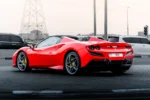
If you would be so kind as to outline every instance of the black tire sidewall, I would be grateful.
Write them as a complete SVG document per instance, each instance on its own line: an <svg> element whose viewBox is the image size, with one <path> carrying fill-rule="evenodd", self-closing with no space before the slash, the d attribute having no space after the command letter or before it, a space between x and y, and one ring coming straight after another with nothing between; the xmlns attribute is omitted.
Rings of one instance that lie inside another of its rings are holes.
<svg viewBox="0 0 150 100"><path fill-rule="evenodd" d="M117 70L111 70L113 74L118 75L124 74L127 70L119 69Z"/></svg>
<svg viewBox="0 0 150 100"><path fill-rule="evenodd" d="M116 75L120 75L123 74L130 69L131 66L127 66L125 67L121 65L118 65L118 67L114 68L111 69L111 72Z"/></svg>

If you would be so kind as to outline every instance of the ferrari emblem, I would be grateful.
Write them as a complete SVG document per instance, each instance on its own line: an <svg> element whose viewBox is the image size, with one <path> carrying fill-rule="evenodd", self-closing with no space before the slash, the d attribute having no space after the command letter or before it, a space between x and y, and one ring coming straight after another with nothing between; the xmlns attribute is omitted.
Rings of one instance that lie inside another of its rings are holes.
<svg viewBox="0 0 150 100"><path fill-rule="evenodd" d="M112 46L112 48L116 49L118 47L116 46Z"/></svg>

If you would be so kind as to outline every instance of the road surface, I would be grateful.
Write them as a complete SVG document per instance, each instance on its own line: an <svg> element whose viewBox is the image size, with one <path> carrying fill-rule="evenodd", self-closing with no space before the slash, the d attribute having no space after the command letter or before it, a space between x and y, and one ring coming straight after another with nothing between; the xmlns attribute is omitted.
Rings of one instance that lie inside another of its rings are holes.
<svg viewBox="0 0 150 100"><path fill-rule="evenodd" d="M87 90L91 89L94 90L113 89L126 89L145 88L150 88L150 59L148 58L135 58L134 63L134 64L129 71L128 71L123 75L119 76L115 76L110 72L90 73L85 73L84 75L76 76L70 76L66 75L60 71L44 70L34 70L31 72L23 73L18 71L18 69L11 66L11 61L9 61L1 59L0 62L0 91L4 91L21 90L81 90ZM9 56L13 54L14 51L7 51L7 54L5 50L2 52L0 52L0 56L5 55Z"/></svg>
<svg viewBox="0 0 150 100"><path fill-rule="evenodd" d="M83 75L77 76L70 76L66 75L59 71L43 70L35 70L31 72L25 73L20 72L15 68L10 67L12 66L1 66L0 69L0 91L4 91L21 90L67 90L75 90L80 89L84 90L91 89L97 90L98 89L102 90L103 89L122 89L141 88L150 88L150 66L148 65L133 65L130 70L123 75L119 76L115 76L111 73L110 72L92 73L87 73Z"/></svg>

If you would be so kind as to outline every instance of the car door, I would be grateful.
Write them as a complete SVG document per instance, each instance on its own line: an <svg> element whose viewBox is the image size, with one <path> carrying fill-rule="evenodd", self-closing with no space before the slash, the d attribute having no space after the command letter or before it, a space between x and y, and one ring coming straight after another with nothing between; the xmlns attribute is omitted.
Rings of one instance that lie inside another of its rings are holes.
<svg viewBox="0 0 150 100"><path fill-rule="evenodd" d="M0 36L0 49L11 49L11 44L9 36L9 34L3 34L1 35Z"/></svg>
<svg viewBox="0 0 150 100"><path fill-rule="evenodd" d="M141 38L141 39L143 46L143 51L144 55L150 55L150 41L146 38Z"/></svg>
<svg viewBox="0 0 150 100"><path fill-rule="evenodd" d="M22 47L23 45L23 41L19 36L11 35L10 34L10 38L11 44L13 49L18 49Z"/></svg>
<svg viewBox="0 0 150 100"><path fill-rule="evenodd" d="M134 49L134 54L137 55L143 55L144 51L143 49L143 45L141 39L142 38L136 37L125 37L121 39L124 39L122 40L132 45L133 51Z"/></svg>
<svg viewBox="0 0 150 100"><path fill-rule="evenodd" d="M60 37L54 36L52 37L50 37L41 42L34 47L34 49L32 49L32 53L30 53L30 59L31 57L30 61L33 65L34 67L34 65L38 67L38 66L41 67L41 66L44 67L48 67L53 65L53 60L52 55L53 57L53 51L54 53L56 49L55 46L61 39Z"/></svg>

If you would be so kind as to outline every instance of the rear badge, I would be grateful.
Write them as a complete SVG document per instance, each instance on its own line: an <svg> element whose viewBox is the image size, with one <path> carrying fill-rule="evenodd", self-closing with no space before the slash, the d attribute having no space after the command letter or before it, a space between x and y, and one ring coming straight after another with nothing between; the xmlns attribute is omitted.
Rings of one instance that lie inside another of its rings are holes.
<svg viewBox="0 0 150 100"><path fill-rule="evenodd" d="M116 49L118 47L116 46L112 46L112 48Z"/></svg>
<svg viewBox="0 0 150 100"><path fill-rule="evenodd" d="M116 49L118 46L107 46L108 48L112 48Z"/></svg>

